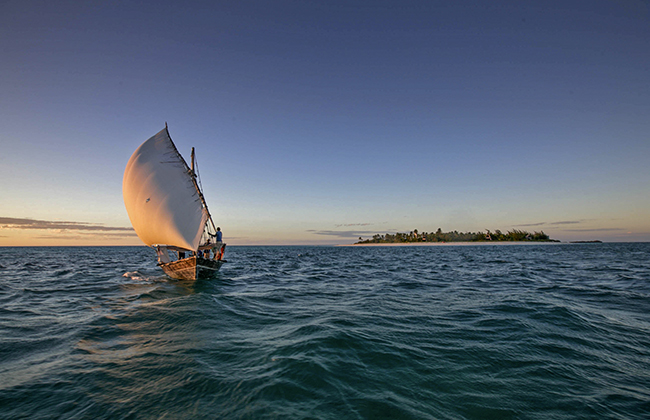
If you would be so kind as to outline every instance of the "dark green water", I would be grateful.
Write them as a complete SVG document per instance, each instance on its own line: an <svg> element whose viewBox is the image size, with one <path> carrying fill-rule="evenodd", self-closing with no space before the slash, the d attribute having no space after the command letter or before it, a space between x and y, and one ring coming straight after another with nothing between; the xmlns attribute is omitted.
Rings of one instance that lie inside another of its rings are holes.
<svg viewBox="0 0 650 420"><path fill-rule="evenodd" d="M149 248L0 248L0 419L457 419L650 419L650 244L579 244L567 245L457 246L392 248L322 247L228 247L228 262L215 280L192 283L169 280L156 267Z"/></svg>

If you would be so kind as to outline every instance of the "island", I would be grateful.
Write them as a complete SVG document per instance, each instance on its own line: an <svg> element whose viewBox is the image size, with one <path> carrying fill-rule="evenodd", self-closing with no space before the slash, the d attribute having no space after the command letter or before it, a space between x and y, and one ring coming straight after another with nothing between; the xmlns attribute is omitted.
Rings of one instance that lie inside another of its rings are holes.
<svg viewBox="0 0 650 420"><path fill-rule="evenodd" d="M419 243L426 242L433 243L462 242L484 242L495 241L502 242L506 241L529 242L559 242L561 241L552 239L542 231L538 232L530 232L514 229L505 233L498 229L493 232L489 230L482 232L460 232L456 231L444 232L440 228L435 232L420 232L416 229L408 233L382 234L375 234L372 238L364 240L361 236L356 244L379 244L384 243L388 244L399 243Z"/></svg>

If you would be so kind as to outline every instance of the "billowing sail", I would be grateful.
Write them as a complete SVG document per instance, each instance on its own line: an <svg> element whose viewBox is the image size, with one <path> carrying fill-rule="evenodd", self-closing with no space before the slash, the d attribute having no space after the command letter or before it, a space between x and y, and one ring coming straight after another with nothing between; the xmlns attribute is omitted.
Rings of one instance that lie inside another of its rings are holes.
<svg viewBox="0 0 650 420"><path fill-rule="evenodd" d="M123 196L128 215L139 238L147 245L167 245L196 251L208 217L207 211L203 206L188 167L171 140L167 127L142 144L132 155L125 169L123 181Z"/></svg>

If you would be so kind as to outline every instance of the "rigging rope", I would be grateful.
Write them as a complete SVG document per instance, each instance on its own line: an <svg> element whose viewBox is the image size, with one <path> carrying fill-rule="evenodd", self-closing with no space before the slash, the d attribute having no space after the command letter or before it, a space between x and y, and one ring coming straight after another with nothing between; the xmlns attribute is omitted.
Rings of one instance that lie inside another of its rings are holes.
<svg viewBox="0 0 650 420"><path fill-rule="evenodd" d="M203 191L200 173L199 169L198 160L195 155L194 157L195 171L197 178L198 182L198 186L201 192ZM206 239L206 240L210 238L210 236L216 237L216 233L212 234L210 231L210 224L208 223L207 222L204 231L202 235L202 239L206 233L208 235ZM201 240L204 242L206 241Z"/></svg>

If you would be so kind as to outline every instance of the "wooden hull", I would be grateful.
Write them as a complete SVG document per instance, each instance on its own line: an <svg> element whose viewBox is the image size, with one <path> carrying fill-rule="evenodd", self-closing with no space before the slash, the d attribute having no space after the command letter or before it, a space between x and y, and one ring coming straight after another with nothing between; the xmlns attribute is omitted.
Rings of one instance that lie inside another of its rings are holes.
<svg viewBox="0 0 650 420"><path fill-rule="evenodd" d="M216 260L193 256L187 258L160 265L161 267L167 275L175 279L184 280L208 279L214 276L224 262Z"/></svg>

